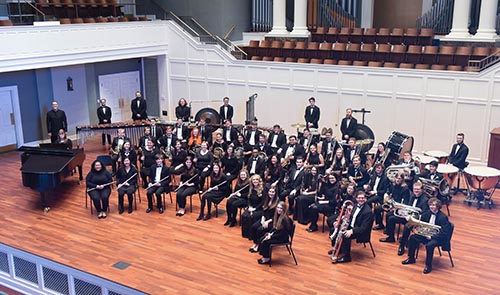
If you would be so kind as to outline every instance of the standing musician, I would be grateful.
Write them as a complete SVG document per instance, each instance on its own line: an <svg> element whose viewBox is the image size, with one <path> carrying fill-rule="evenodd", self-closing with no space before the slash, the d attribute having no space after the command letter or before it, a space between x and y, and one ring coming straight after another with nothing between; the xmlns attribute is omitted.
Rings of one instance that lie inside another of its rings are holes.
<svg viewBox="0 0 500 295"><path fill-rule="evenodd" d="M99 219L108 217L106 215L109 204L109 199L111 192L111 188L110 186L113 182L112 175L105 168L102 162L98 160L96 160L92 163L90 172L86 175L86 182L87 192L92 200L96 210L98 213L98 217ZM92 189L91 192L87 190Z"/></svg>
<svg viewBox="0 0 500 295"><path fill-rule="evenodd" d="M252 253L257 253L260 241L266 233L272 230L272 223L279 200L278 195L275 188L271 186L265 195L263 209L263 215L260 220L257 221L253 224L251 229L254 243L249 250Z"/></svg>
<svg viewBox="0 0 500 295"><path fill-rule="evenodd" d="M228 147L224 156L221 160L221 163L224 170L224 172L228 180L228 182L231 182L238 177L238 175L242 167L241 162L236 158L234 154L234 150L233 146L228 146Z"/></svg>
<svg viewBox="0 0 500 295"><path fill-rule="evenodd" d="M254 146L258 144L259 142L259 138L262 133L257 127L257 123L258 122L254 121L250 124L250 128L248 129L247 129L245 137L246 141L252 146Z"/></svg>
<svg viewBox="0 0 500 295"><path fill-rule="evenodd" d="M144 135L140 137L138 147L143 148L144 148L149 140L152 141L153 144L156 148L157 146L157 139L152 136L151 133L151 128L148 126L144 128Z"/></svg>
<svg viewBox="0 0 500 295"><path fill-rule="evenodd" d="M172 127L170 126L166 126L165 130L165 134L159 139L160 147L163 148L164 151L168 150L172 150L177 140L176 136L173 134Z"/></svg>
<svg viewBox="0 0 500 295"><path fill-rule="evenodd" d="M120 164L124 160L122 159L129 158L131 166L137 167L137 155L135 149L132 148L130 141L126 140L125 140L123 144L123 146L120 152L119 158L120 160L119 159Z"/></svg>
<svg viewBox="0 0 500 295"><path fill-rule="evenodd" d="M232 121L230 119L226 119L224 122L223 132L222 133L224 141L228 144L230 144L236 140L237 140L238 132L232 125Z"/></svg>
<svg viewBox="0 0 500 295"><path fill-rule="evenodd" d="M187 142L187 145L189 149L193 150L197 147L201 146L202 138L201 133L200 133L198 128L193 128L191 131L189 138Z"/></svg>
<svg viewBox="0 0 500 295"><path fill-rule="evenodd" d="M468 155L469 151L468 147L467 147L463 141L464 141L464 134L462 133L458 133L456 139L456 144L453 145L450 154L448 158L448 163L453 165L462 170L469 165L467 161L466 163L466 159Z"/></svg>
<svg viewBox="0 0 500 295"><path fill-rule="evenodd" d="M118 192L118 206L119 214L122 214L124 211L124 195L127 194L128 200L128 212L129 214L133 212L133 195L137 188L138 171L135 167L131 165L131 160L125 156L122 160L122 164L116 175L117 183L119 185Z"/></svg>
<svg viewBox="0 0 500 295"><path fill-rule="evenodd" d="M279 153L281 157L281 162L283 167L289 167L287 168L294 167L296 164L296 159L299 157L305 158L305 151L302 145L297 144L297 138L295 135L291 135L290 137L289 135L289 142L286 144L282 145L278 151L278 155Z"/></svg>
<svg viewBox="0 0 500 295"><path fill-rule="evenodd" d="M67 150L71 150L72 148L72 140L67 137L67 133L64 129L60 129L58 133L58 138L57 143L62 145L66 147L64 148Z"/></svg>
<svg viewBox="0 0 500 295"><path fill-rule="evenodd" d="M276 153L280 147L286 144L286 135L282 131L280 125L277 124L273 126L273 132L270 133L268 138L268 142L274 154L275 153Z"/></svg>
<svg viewBox="0 0 500 295"><path fill-rule="evenodd" d="M315 100L314 96L309 98L309 103L310 105L306 107L304 116L306 124L306 128L318 128L318 122L320 118L320 109L319 107L315 105Z"/></svg>
<svg viewBox="0 0 500 295"><path fill-rule="evenodd" d="M191 108L189 107L185 98L180 98L178 102L178 106L176 106L175 111L176 116L177 120L181 120L181 122L189 122L191 114Z"/></svg>
<svg viewBox="0 0 500 295"><path fill-rule="evenodd" d="M141 152L140 158L141 166L140 173L143 184L143 188L145 189L147 188L148 178L149 177L151 173L150 168L155 165L156 159L156 154L158 154L159 150L154 147L152 142L150 139L147 143L146 147L144 149L140 149L140 154ZM148 182L152 182L150 178Z"/></svg>
<svg viewBox="0 0 500 295"><path fill-rule="evenodd" d="M316 144L311 144L309 148L309 152L306 157L305 164L306 169L312 169L313 167L316 168L319 174L323 174L325 171L325 162L323 156L319 153L318 153Z"/></svg>
<svg viewBox="0 0 500 295"><path fill-rule="evenodd" d="M163 131L161 127L162 126L157 125L157 123L156 118L151 118L150 120L151 136L158 140L163 136Z"/></svg>
<svg viewBox="0 0 500 295"><path fill-rule="evenodd" d="M266 194L262 179L259 175L253 175L250 179L250 186L247 201L247 208L244 212L241 217L242 237L247 238L252 241L253 239L251 228L256 221L260 220L263 215L263 207L264 203L265 195Z"/></svg>
<svg viewBox="0 0 500 295"><path fill-rule="evenodd" d="M184 125L182 120L180 117L177 121L176 125L174 126L173 133L175 135L176 139L181 140L181 142L185 145L187 145L187 141L189 136L189 131L187 127L187 126Z"/></svg>
<svg viewBox="0 0 500 295"><path fill-rule="evenodd" d="M350 108L346 109L346 117L342 119L341 123L341 127L342 139L347 141L349 138L354 137L356 136L357 124L358 124L356 119L352 116L352 110L353 109Z"/></svg>
<svg viewBox="0 0 500 295"><path fill-rule="evenodd" d="M280 195L280 200L284 201L287 196L289 205L288 214L293 214L294 210L295 198L299 195L305 173L304 165L302 157L298 157L296 161L296 166L291 168L288 172L284 179L284 188Z"/></svg>
<svg viewBox="0 0 500 295"><path fill-rule="evenodd" d="M121 151L124 144L126 140L127 141L131 142L129 138L125 136L125 129L120 127L117 131L117 137L114 138L111 146L110 153L113 164L112 167L113 174L117 173L116 172L116 164L118 160Z"/></svg>
<svg viewBox="0 0 500 295"><path fill-rule="evenodd" d="M402 262L403 265L416 263L415 254L420 243L422 243L426 246L426 256L425 267L423 271L424 274L429 274L432 270L432 263L435 247L446 245L449 247L452 226L445 214L440 211L442 204L437 198L430 198L428 204L430 210L424 213L421 218L421 221L433 225L440 226L439 233L432 235L426 235L419 233L412 235L409 240L408 258Z"/></svg>
<svg viewBox="0 0 500 295"><path fill-rule="evenodd" d="M318 170L316 167L312 167L308 172L306 171L301 189L299 194L296 200L294 220L298 220L299 223L303 224L307 224L310 222L309 217L307 210L310 205L314 203L320 184Z"/></svg>
<svg viewBox="0 0 500 295"><path fill-rule="evenodd" d="M237 212L239 208L245 208L248 204L248 197L250 182L248 171L244 169L239 172L239 176L236 183L234 190L235 192L230 195L227 199L226 204L227 219L223 226L233 227L237 224L236 220Z"/></svg>
<svg viewBox="0 0 500 295"><path fill-rule="evenodd" d="M194 194L198 191L199 181L199 175L200 171L194 167L193 159L190 156L185 158L180 180L180 184L177 190L176 197L176 201L178 205L179 209L175 216L183 216L185 213L186 201L186 197Z"/></svg>
<svg viewBox="0 0 500 295"><path fill-rule="evenodd" d="M266 137L264 134L260 134L259 137L258 143L254 146L258 147L259 151L259 153L263 152L264 153L269 157L273 154L273 150L269 144L267 142Z"/></svg>
<svg viewBox="0 0 500 295"><path fill-rule="evenodd" d="M208 145L206 142L202 142L200 150L196 152L194 160L196 169L200 170L199 192L202 193L204 188L205 182L205 178L211 173L214 160L213 153L208 150Z"/></svg>
<svg viewBox="0 0 500 295"><path fill-rule="evenodd" d="M338 234L343 236L341 240L341 245L336 245L335 241L339 239L332 240L332 245L334 248L330 254L332 259L332 263L342 263L351 261L350 251L351 249L351 240L355 238L358 243L370 242L371 229L374 219L371 208L366 202L366 197L364 191L358 191L356 197L357 204L353 210L348 227L345 231L339 231ZM340 227L339 221L342 223L341 217L334 223L334 227ZM338 257L334 257L336 247L340 247L340 249Z"/></svg>
<svg viewBox="0 0 500 295"><path fill-rule="evenodd" d="M67 133L67 119L64 111L59 109L57 101L53 101L51 110L47 112L46 117L46 122L48 135L52 143L55 143L58 139L58 132L61 128Z"/></svg>
<svg viewBox="0 0 500 295"><path fill-rule="evenodd" d="M384 172L385 169L382 163L377 163L374 167L374 172L370 179L370 180L366 186L368 186L372 189L368 192L370 196L367 201L370 204L378 203L381 204L383 203L384 194L386 193L389 186L390 182ZM364 187L365 190L368 187Z"/></svg>
<svg viewBox="0 0 500 295"><path fill-rule="evenodd" d="M335 209L337 206L337 199L339 192L339 184L337 178L334 174L329 174L331 175L327 175L327 181L321 184L314 203L309 206L306 210L306 213L309 217L311 224L306 230L308 232L314 232L318 230L317 222L319 217L319 213L321 213L328 217L329 217L335 213Z"/></svg>
<svg viewBox="0 0 500 295"><path fill-rule="evenodd" d="M232 120L234 112L233 108L234 107L229 104L229 97L224 97L223 100L223 104L220 108L219 112L220 118L220 122L218 123L222 124L225 123L226 120Z"/></svg>
<svg viewBox="0 0 500 295"><path fill-rule="evenodd" d="M150 213L153 209L153 193L156 197L157 206L161 215L164 211L161 194L164 193L169 193L171 190L170 181L171 183L169 167L164 164L164 160L163 155L159 153L155 155L155 166L150 167L149 180L150 180L147 191L148 207L145 213Z"/></svg>
<svg viewBox="0 0 500 295"><path fill-rule="evenodd" d="M257 260L259 264L269 264L270 260L270 245L288 242L290 239L293 221L290 220L286 213L287 209L286 203L282 201L278 203L272 223L272 229L268 232L260 239L258 248L261 256L262 254L262 258Z"/></svg>
<svg viewBox="0 0 500 295"><path fill-rule="evenodd" d="M219 204L225 197L229 195L231 191L230 182L228 182L227 178L222 171L222 169L219 163L215 162L213 165L212 172L210 176L210 187L203 195L201 201L200 213L196 221L204 220L205 221L211 219L211 211L212 203ZM208 211L205 216L204 213L205 206L207 206Z"/></svg>
<svg viewBox="0 0 500 295"><path fill-rule="evenodd" d="M210 146L212 142L212 133L213 131L211 127L209 126L207 126L205 119L201 118L199 122L199 127L198 127L200 131L202 139L202 141L206 141L209 145Z"/></svg>
<svg viewBox="0 0 500 295"><path fill-rule="evenodd" d="M370 177L366 170L361 164L361 160L360 156L357 155L353 157L353 161L351 165L349 166L347 175L349 182L354 183L355 183L358 190L361 190L365 184L367 184L370 179Z"/></svg>
<svg viewBox="0 0 500 295"><path fill-rule="evenodd" d="M399 173L395 178L394 183L390 183L390 184L387 190L387 196L396 202L407 205L409 202L410 196L410 192L408 187L405 182L403 173ZM374 226L373 230L381 230L385 228L385 227L382 221L384 208L383 210L382 205L376 205L374 209L375 220L376 226ZM390 218L394 218L394 211L388 211L386 215L386 223L387 225Z"/></svg>
<svg viewBox="0 0 500 295"><path fill-rule="evenodd" d="M337 140L333 138L332 137L332 133L329 129L325 134L325 139L322 141L321 146L321 153L325 161L325 167L330 167L332 164L335 153L340 146Z"/></svg>
<svg viewBox="0 0 500 295"><path fill-rule="evenodd" d="M106 105L106 100L107 99L104 98L100 99L100 105L97 110L97 116L99 120L99 125L106 124L110 124L111 122L112 112L110 107ZM106 137L107 139L108 144L111 144L111 135L109 134L102 133L102 145L106 145Z"/></svg>
<svg viewBox="0 0 500 295"><path fill-rule="evenodd" d="M140 91L136 91L135 96L136 94L135 100L134 98L131 102L132 120L136 121L137 120L147 120L147 105L146 101L142 96Z"/></svg>
<svg viewBox="0 0 500 295"><path fill-rule="evenodd" d="M247 169L249 172L250 176L257 174L263 177L265 172L266 164L264 160L260 157L259 156L259 152L258 148L254 147L252 150L252 154L248 160L246 164Z"/></svg>

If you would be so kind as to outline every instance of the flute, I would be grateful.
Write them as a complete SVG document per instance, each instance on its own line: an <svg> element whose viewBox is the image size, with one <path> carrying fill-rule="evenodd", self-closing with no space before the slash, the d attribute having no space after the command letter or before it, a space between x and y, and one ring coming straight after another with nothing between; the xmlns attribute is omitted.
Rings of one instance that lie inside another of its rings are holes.
<svg viewBox="0 0 500 295"><path fill-rule="evenodd" d="M101 185L105 187L113 184L114 183L116 182L114 181ZM89 192L97 189L97 187L93 188L91 188L87 190L87 194Z"/></svg>
<svg viewBox="0 0 500 295"><path fill-rule="evenodd" d="M203 194L204 195L208 192L209 192L215 189L216 188L217 188L222 185L228 182L227 181L226 179L225 181L224 181L221 183L217 185L206 190Z"/></svg>
<svg viewBox="0 0 500 295"><path fill-rule="evenodd" d="M231 194L227 199L231 198L231 197L235 196L250 185L250 183L249 183L237 191Z"/></svg>
<svg viewBox="0 0 500 295"><path fill-rule="evenodd" d="M135 177L137 174L137 172L135 173L129 178L122 183L118 185L116 190L117 190L122 187L125 183L128 183L128 181Z"/></svg>
<svg viewBox="0 0 500 295"><path fill-rule="evenodd" d="M170 175L167 176L161 179L157 182L153 183L155 184L150 184L150 186L145 189L148 190L153 187L160 183L166 179L170 177Z"/></svg>
<svg viewBox="0 0 500 295"><path fill-rule="evenodd" d="M184 183L175 189L175 193L176 192L182 187L188 183L192 180L197 176L198 176L198 173L196 173L196 174Z"/></svg>

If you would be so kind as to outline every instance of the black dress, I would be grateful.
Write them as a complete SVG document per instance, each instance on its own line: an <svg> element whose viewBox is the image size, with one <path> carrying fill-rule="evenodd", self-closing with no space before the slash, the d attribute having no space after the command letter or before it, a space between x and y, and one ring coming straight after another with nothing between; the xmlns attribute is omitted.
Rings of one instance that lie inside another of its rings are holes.
<svg viewBox="0 0 500 295"><path fill-rule="evenodd" d="M310 173L306 174L302 188L304 192L296 198L296 203L295 214L294 219L297 219L299 223L304 224L308 224L310 221L309 216L307 212L308 207L315 202L316 192L318 188L318 180L317 176L318 175L314 176Z"/></svg>
<svg viewBox="0 0 500 295"><path fill-rule="evenodd" d="M249 190L249 184L236 184L234 189L235 191L236 192L240 190L242 191L238 192L242 195L238 196L236 195L226 200L226 210L228 215L227 219L229 222L236 223L236 218L238 209L246 207L248 203L247 198Z"/></svg>
<svg viewBox="0 0 500 295"><path fill-rule="evenodd" d="M248 207L242 215L241 217L242 231L242 236L249 239L249 240L253 240L251 229L252 225L263 216L263 211L264 193L263 191L259 197L257 190L253 190L249 193L247 203L248 201ZM256 210L251 210L250 208L254 209Z"/></svg>
<svg viewBox="0 0 500 295"><path fill-rule="evenodd" d="M107 184L113 181L111 173L104 168L99 171L90 171L87 175L86 179L86 183L87 189L94 189L88 193L91 198L93 202L97 212L105 212L108 210L109 202L109 197L111 193L111 188L109 185L104 187L103 189L95 189L97 185L102 185Z"/></svg>

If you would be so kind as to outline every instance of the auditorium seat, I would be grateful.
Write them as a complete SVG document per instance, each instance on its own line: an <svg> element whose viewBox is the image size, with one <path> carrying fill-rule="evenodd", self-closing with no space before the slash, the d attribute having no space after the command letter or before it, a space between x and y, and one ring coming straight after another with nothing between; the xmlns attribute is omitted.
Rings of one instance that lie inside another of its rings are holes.
<svg viewBox="0 0 500 295"><path fill-rule="evenodd" d="M338 64L337 60L331 59L326 59L322 62L325 64L332 65L336 65Z"/></svg>
<svg viewBox="0 0 500 295"><path fill-rule="evenodd" d="M317 53L316 56L323 59L332 57L333 53L332 51L333 45L332 43L324 42L319 44L319 48Z"/></svg>
<svg viewBox="0 0 500 295"><path fill-rule="evenodd" d="M11 20L0 20L0 26L13 26L13 24Z"/></svg>
<svg viewBox="0 0 500 295"><path fill-rule="evenodd" d="M285 57L274 57L274 60L272 61L277 62L285 62Z"/></svg>
<svg viewBox="0 0 500 295"><path fill-rule="evenodd" d="M452 61L449 63L442 63L441 60L441 54L440 52L439 59L440 59L439 63L441 64L448 65L452 64L464 66L467 66L471 55L472 51L471 47L465 46L461 46L456 48L456 52L455 50L451 53L452 55L449 59Z"/></svg>
<svg viewBox="0 0 500 295"><path fill-rule="evenodd" d="M311 35L311 40L315 42L323 42L325 39L325 37L327 30L325 27L318 27L315 32L312 32Z"/></svg>
<svg viewBox="0 0 500 295"><path fill-rule="evenodd" d="M119 17L118 18L118 22L128 22L128 18L123 16Z"/></svg>
<svg viewBox="0 0 500 295"><path fill-rule="evenodd" d="M295 62L298 60L296 58L292 57L287 57L285 60L285 62Z"/></svg>
<svg viewBox="0 0 500 295"><path fill-rule="evenodd" d="M308 42L304 57L311 58L311 57L315 57L319 48L319 43L317 42Z"/></svg>
<svg viewBox="0 0 500 295"><path fill-rule="evenodd" d="M258 61L262 60L262 57L260 56L252 56L251 59L253 61Z"/></svg>
<svg viewBox="0 0 500 295"><path fill-rule="evenodd" d="M339 31L337 27L330 27L327 32L325 37L326 41L332 43L337 42L337 38L339 33Z"/></svg>
<svg viewBox="0 0 500 295"><path fill-rule="evenodd" d="M94 18L84 18L83 21L85 23L95 23L95 22Z"/></svg>
<svg viewBox="0 0 500 295"><path fill-rule="evenodd" d="M350 60L339 60L338 63L338 65L346 66L348 65L352 65L352 61Z"/></svg>
<svg viewBox="0 0 500 295"><path fill-rule="evenodd" d="M258 49L260 42L259 40L250 40L248 46L243 46L243 50L250 56L258 55Z"/></svg>
<svg viewBox="0 0 500 295"><path fill-rule="evenodd" d="M61 2L65 12L65 17L67 18L71 18L79 16L77 14L76 7L72 1L73 0L62 0Z"/></svg>
<svg viewBox="0 0 500 295"><path fill-rule="evenodd" d="M416 64L415 67L415 69L430 69L430 65L428 64Z"/></svg>
<svg viewBox="0 0 500 295"><path fill-rule="evenodd" d="M368 62L367 61L363 61L355 60L357 61L353 61L352 65L355 66L367 66Z"/></svg>
<svg viewBox="0 0 500 295"><path fill-rule="evenodd" d="M469 72L479 72L480 68L479 70L479 67L471 66L467 66L462 68L464 69L462 70Z"/></svg>
<svg viewBox="0 0 500 295"><path fill-rule="evenodd" d="M262 59L262 61L274 61L274 58L271 56L264 56Z"/></svg>
<svg viewBox="0 0 500 295"><path fill-rule="evenodd" d="M425 46L427 45L431 45L434 38L434 33L432 28L421 28L420 33L418 39L418 44L421 45Z"/></svg>
<svg viewBox="0 0 500 295"><path fill-rule="evenodd" d="M293 49L293 53L292 57L297 58L306 56L305 55L305 51L307 47L307 43L303 41L299 41L295 43L297 44L296 45L294 51Z"/></svg>
<svg viewBox="0 0 500 295"><path fill-rule="evenodd" d="M316 58L312 58L310 61L311 64L323 64L323 59Z"/></svg>
<svg viewBox="0 0 500 295"><path fill-rule="evenodd" d="M83 19L81 18L73 18L72 20L71 18L71 23L74 24L80 24L84 23Z"/></svg>
<svg viewBox="0 0 500 295"><path fill-rule="evenodd" d="M383 64L384 67L393 68L398 68L398 63L392 62L384 62L384 66Z"/></svg>
<svg viewBox="0 0 500 295"><path fill-rule="evenodd" d="M64 13L63 5L62 5L60 0L49 0L49 5L52 9L52 14L57 17L60 16L62 16Z"/></svg>
<svg viewBox="0 0 500 295"><path fill-rule="evenodd" d="M463 67L458 65L449 65L448 67L447 65L447 70L450 71L462 71L463 69Z"/></svg>
<svg viewBox="0 0 500 295"><path fill-rule="evenodd" d="M344 58L344 55L346 51L347 45L346 43L335 43L333 46L333 59L340 59Z"/></svg>
<svg viewBox="0 0 500 295"><path fill-rule="evenodd" d="M353 29L350 35L349 40L350 43L360 43L362 42L364 29L362 28L353 28Z"/></svg>
<svg viewBox="0 0 500 295"><path fill-rule="evenodd" d="M388 28L379 28L376 38L376 43L381 44L389 43L390 29Z"/></svg>
<svg viewBox="0 0 500 295"><path fill-rule="evenodd" d="M271 41L269 40L262 40L259 45L259 50L258 48L259 55L264 56L268 56L269 54L269 50L271 46Z"/></svg>
<svg viewBox="0 0 500 295"><path fill-rule="evenodd" d="M421 63L429 64L433 64L437 62L437 55L439 47L437 46L425 46L422 53L421 58Z"/></svg>
<svg viewBox="0 0 500 295"><path fill-rule="evenodd" d="M308 58L298 58L297 63L309 63L310 61L310 59Z"/></svg>
<svg viewBox="0 0 500 295"><path fill-rule="evenodd" d="M272 56L282 56L282 52L283 42L279 40L275 40L273 41L272 41L270 49L268 49L269 51L269 55Z"/></svg>
<svg viewBox="0 0 500 295"><path fill-rule="evenodd" d="M350 27L342 27L339 34L338 33L337 41L341 43L345 43L349 42L349 40L352 30Z"/></svg>
<svg viewBox="0 0 500 295"><path fill-rule="evenodd" d="M68 18L60 18L59 20L60 24L71 24L71 20Z"/></svg>
<svg viewBox="0 0 500 295"><path fill-rule="evenodd" d="M383 62L391 60L390 59L391 44L378 44L376 51L374 54L374 60Z"/></svg>
<svg viewBox="0 0 500 295"><path fill-rule="evenodd" d="M357 43L349 43L349 44L345 53L344 54L343 58L349 60L353 61L358 59L359 52L361 47L361 44Z"/></svg>
<svg viewBox="0 0 500 295"><path fill-rule="evenodd" d="M289 57L293 56L293 51L295 47L296 46L294 41L285 41L281 50L281 55L285 57Z"/></svg>
<svg viewBox="0 0 500 295"><path fill-rule="evenodd" d="M107 22L117 22L117 19L114 17L108 17L107 20Z"/></svg>
<svg viewBox="0 0 500 295"><path fill-rule="evenodd" d="M404 29L402 28L393 28L391 33L389 37L389 43L394 44L399 44L403 43Z"/></svg>
<svg viewBox="0 0 500 295"><path fill-rule="evenodd" d="M135 16L131 16L127 17L128 19L128 21L138 21L138 18Z"/></svg>
<svg viewBox="0 0 500 295"><path fill-rule="evenodd" d="M418 28L407 28L405 34L404 33L403 43L406 45L416 45L418 44L418 40L419 32Z"/></svg>
<svg viewBox="0 0 500 295"><path fill-rule="evenodd" d="M363 35L362 42L365 44L370 43L374 43L376 42L377 30L376 28L366 28Z"/></svg>
<svg viewBox="0 0 500 295"><path fill-rule="evenodd" d="M383 63L378 61L369 61L368 63L368 67L382 67Z"/></svg>
<svg viewBox="0 0 500 295"><path fill-rule="evenodd" d="M405 45L401 45L397 44L399 45L393 45L392 48L390 55L390 61L398 63L403 62L405 59L406 46Z"/></svg>
<svg viewBox="0 0 500 295"><path fill-rule="evenodd" d="M400 63L399 66L399 68L412 69L416 66L412 63Z"/></svg>
<svg viewBox="0 0 500 295"><path fill-rule="evenodd" d="M106 23L108 21L107 18L101 17L97 17L96 19L95 17L95 22L98 23Z"/></svg>
<svg viewBox="0 0 500 295"><path fill-rule="evenodd" d="M149 21L149 18L146 16L140 16L139 19L139 21Z"/></svg>
<svg viewBox="0 0 500 295"><path fill-rule="evenodd" d="M415 64L420 63L422 51L422 46L418 45L409 45L408 49L406 53L405 62Z"/></svg>
<svg viewBox="0 0 500 295"><path fill-rule="evenodd" d="M489 47L474 47L470 58L472 60L481 60L489 56L491 51Z"/></svg>
<svg viewBox="0 0 500 295"><path fill-rule="evenodd" d="M431 70L446 70L446 66L444 65L439 64L435 64L431 66Z"/></svg>
<svg viewBox="0 0 500 295"><path fill-rule="evenodd" d="M455 46L440 46L439 50L437 63L441 64L442 65L449 65L454 64L454 60L455 50L456 50ZM468 62L468 57L470 54L470 50L467 56L467 60Z"/></svg>

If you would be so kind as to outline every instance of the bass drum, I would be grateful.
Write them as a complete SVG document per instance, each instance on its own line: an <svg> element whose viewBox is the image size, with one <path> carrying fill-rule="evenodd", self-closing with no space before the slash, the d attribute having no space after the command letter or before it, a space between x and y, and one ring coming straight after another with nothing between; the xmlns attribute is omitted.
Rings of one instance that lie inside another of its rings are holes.
<svg viewBox="0 0 500 295"><path fill-rule="evenodd" d="M413 148L414 138L405 134L395 131L393 131L388 140L386 144L386 148L390 148L390 154L394 156L395 160L398 160L403 158L405 152L411 152Z"/></svg>
<svg viewBox="0 0 500 295"><path fill-rule="evenodd" d="M207 124L219 124L220 120L220 116L218 112L214 109L212 108L203 108L197 112L195 117L195 121L199 122L203 118Z"/></svg>
<svg viewBox="0 0 500 295"><path fill-rule="evenodd" d="M370 127L366 125L362 124L358 124L356 129L355 138L357 139L357 143L361 142L362 144L361 150L363 153L367 153L372 147L374 144L374 138L375 140L374 134Z"/></svg>

